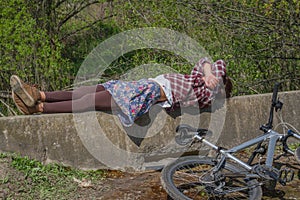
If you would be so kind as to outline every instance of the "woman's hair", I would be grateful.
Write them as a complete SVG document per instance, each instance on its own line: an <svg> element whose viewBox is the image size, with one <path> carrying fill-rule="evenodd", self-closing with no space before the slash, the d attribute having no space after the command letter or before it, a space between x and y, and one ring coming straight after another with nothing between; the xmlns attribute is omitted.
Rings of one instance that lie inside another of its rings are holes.
<svg viewBox="0 0 300 200"><path fill-rule="evenodd" d="M225 90L226 98L230 98L231 96L233 85L230 78L225 74L223 77L223 81Z"/></svg>

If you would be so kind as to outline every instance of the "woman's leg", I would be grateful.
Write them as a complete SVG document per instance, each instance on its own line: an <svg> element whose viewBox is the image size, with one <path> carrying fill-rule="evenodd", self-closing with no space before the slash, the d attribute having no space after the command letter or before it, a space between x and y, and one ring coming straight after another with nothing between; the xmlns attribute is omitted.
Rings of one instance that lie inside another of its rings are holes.
<svg viewBox="0 0 300 200"><path fill-rule="evenodd" d="M41 94L42 98L43 101L48 102L53 102L66 101L74 99L78 99L82 97L87 94L91 94L97 92L103 91L106 89L101 85L96 85L92 86L82 86L72 91L60 91L46 92L42 92L45 94Z"/></svg>
<svg viewBox="0 0 300 200"><path fill-rule="evenodd" d="M85 95L79 99L65 101L49 103L45 102L42 105L43 110L42 113L63 113L80 112L96 110L101 111L109 111L113 110L118 109L118 107L109 92L104 90L105 91L99 91L95 93L91 93Z"/></svg>

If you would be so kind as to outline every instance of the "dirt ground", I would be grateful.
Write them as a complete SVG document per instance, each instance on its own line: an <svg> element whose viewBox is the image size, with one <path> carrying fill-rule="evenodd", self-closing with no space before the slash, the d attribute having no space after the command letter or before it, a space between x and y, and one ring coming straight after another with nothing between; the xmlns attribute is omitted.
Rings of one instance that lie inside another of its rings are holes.
<svg viewBox="0 0 300 200"><path fill-rule="evenodd" d="M72 198L68 197L68 199L83 199L87 200L92 199L101 199L105 200L109 199L116 200L168 200L167 195L160 183L160 171L150 171L138 173L125 173L117 171L110 171L105 179L91 184L90 183L86 184L79 180L73 180L78 182L78 187L76 190L76 197ZM280 200L289 199L300 199L300 169L299 164L292 159L284 158L283 161L287 162L289 167L295 169L295 176L293 181L287 184L288 185L284 187L277 185L276 190L267 195L265 195L263 199L276 199ZM20 184L26 177L26 175L11 167L8 160L4 160L2 159L0 163L0 180L2 175L10 173L10 174L14 174L14 178L19 181L18 186L11 184L4 183L2 178L2 184L0 181L0 199L15 199L19 199L17 195L11 195L12 194L20 192ZM10 195L10 198L6 197Z"/></svg>
<svg viewBox="0 0 300 200"><path fill-rule="evenodd" d="M101 194L99 199L132 200L130 199L149 200L167 200L168 197L162 186L160 182L160 175L161 175L159 171L153 171L149 172L139 173L131 174L133 173L123 174L125 173L112 172L112 177L103 182L106 187ZM263 200L289 200L291 199L296 200L300 199L300 168L299 164L292 157L284 158L280 158L281 162L276 162L277 165L282 165L283 161L284 161L289 164L281 166L284 167L288 167L294 170L295 172L293 181L284 186L277 184L275 190L270 191L264 190Z"/></svg>

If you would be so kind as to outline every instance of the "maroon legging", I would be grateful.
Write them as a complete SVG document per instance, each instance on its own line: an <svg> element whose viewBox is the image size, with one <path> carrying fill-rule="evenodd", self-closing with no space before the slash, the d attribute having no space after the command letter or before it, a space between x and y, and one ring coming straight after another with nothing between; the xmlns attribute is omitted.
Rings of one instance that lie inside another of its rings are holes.
<svg viewBox="0 0 300 200"><path fill-rule="evenodd" d="M76 89L72 91L63 91L45 92L46 97L43 108L43 113L66 113L79 112L95 110L104 111L111 111L118 108L110 93L101 85L97 85L95 86L83 86Z"/></svg>

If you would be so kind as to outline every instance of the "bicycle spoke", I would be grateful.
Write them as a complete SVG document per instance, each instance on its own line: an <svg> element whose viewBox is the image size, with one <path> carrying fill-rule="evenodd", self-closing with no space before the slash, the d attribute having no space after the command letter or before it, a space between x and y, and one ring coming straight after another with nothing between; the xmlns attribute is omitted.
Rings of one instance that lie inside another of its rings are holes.
<svg viewBox="0 0 300 200"><path fill-rule="evenodd" d="M214 162L212 160L202 159L204 160L198 159L190 160L186 159L182 159L176 163L169 169L168 167L164 170L166 183L165 186L167 186L167 191L174 192L174 196L178 199L244 199L248 199L250 194L248 190L252 190L256 191L256 188L249 188L249 184L245 180L245 175L237 176L238 170L234 168L229 165L224 168L220 169L217 173L213 173L214 166ZM178 198L178 195L183 196Z"/></svg>

